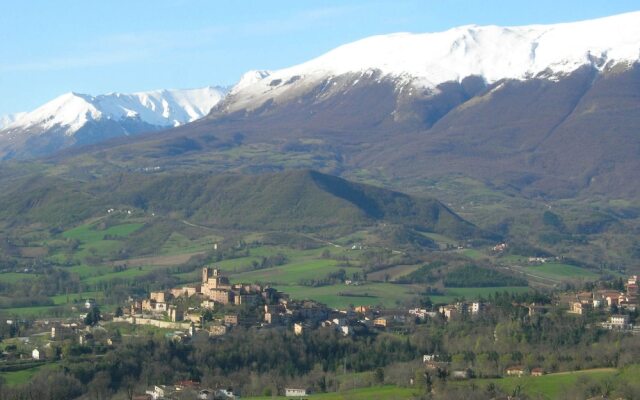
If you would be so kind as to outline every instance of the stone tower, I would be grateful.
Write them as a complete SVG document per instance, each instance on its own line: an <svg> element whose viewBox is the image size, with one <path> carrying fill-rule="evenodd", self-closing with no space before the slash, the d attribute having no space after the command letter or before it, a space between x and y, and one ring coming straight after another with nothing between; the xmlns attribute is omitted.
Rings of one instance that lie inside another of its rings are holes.
<svg viewBox="0 0 640 400"><path fill-rule="evenodd" d="M212 275L212 273L211 268L208 267L204 267L202 270L202 284L206 284L208 281L209 277L213 276Z"/></svg>

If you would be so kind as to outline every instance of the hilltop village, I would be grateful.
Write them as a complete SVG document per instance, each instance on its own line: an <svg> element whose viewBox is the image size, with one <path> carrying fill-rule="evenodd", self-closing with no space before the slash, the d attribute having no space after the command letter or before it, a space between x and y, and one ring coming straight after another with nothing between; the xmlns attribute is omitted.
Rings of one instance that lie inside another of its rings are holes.
<svg viewBox="0 0 640 400"><path fill-rule="evenodd" d="M215 268L203 267L201 284L176 288L168 290L151 292L148 298L130 301L126 308L126 315L113 318L113 322L126 322L136 325L150 325L162 328L182 330L185 332L176 332L176 338L191 336L201 331L205 331L211 336L223 335L230 329L237 325L250 326L284 326L293 325L297 333L301 333L304 326L314 326L319 322L327 320L332 313L326 306L313 301L299 301L291 300L288 295L273 288L254 284L231 284L228 278Z"/></svg>
<svg viewBox="0 0 640 400"><path fill-rule="evenodd" d="M21 334L32 333L22 337L20 346L8 347L0 358L0 367L23 363L45 363L79 356L84 352L104 352L118 347L125 339L114 326L136 326L162 330L167 341L175 343L187 343L198 337L222 338L236 329L257 329L289 332L295 337L326 328L345 338L366 337L376 332L405 333L420 325L456 323L460 321L484 321L505 304L487 300L468 302L463 300L441 305L427 304L421 307L390 309L355 304L347 309L331 309L320 303L306 300L293 300L286 294L272 287L253 284L234 284L215 267L202 267L201 280L198 284L151 292L146 298L130 300L113 315L100 313L94 300L88 300L83 304L87 312L78 320L36 320ZM530 319L542 315L560 312L566 315L589 316L595 323L591 328L631 335L640 334L638 322L638 276L631 276L617 288L593 288L589 290L562 293L555 297L543 297L540 301L512 303L508 305L518 315L525 315ZM238 398L231 388L210 389L195 381L188 380L149 387L139 399L169 399L176 398L229 399ZM460 381L486 375L486 371L478 370L458 360L456 355L440 351L414 355L421 360L425 374ZM540 376L553 371L542 363L533 361L522 363L505 361L497 372L502 376ZM281 393L291 397L305 396L313 389L306 387L283 387ZM20 327L20 321L5 321ZM499 334L497 330L494 335L497 342Z"/></svg>
<svg viewBox="0 0 640 400"><path fill-rule="evenodd" d="M441 318L445 320L482 315L493 305L485 301L466 302L462 301L430 308L390 309L360 305L355 305L349 309L341 310L331 309L320 303L309 300L300 301L290 299L289 295L273 288L254 284L233 284L215 268L203 267L201 284L151 292L147 299L131 301L126 308L127 315L116 317L112 321L174 329L185 329L184 335L191 335L202 330L212 335L224 335L228 329L241 324L245 326L290 326L296 334L301 334L306 329L333 326L345 336L366 328L388 328L400 326L410 320L425 320L429 318ZM638 276L630 276L627 281L624 290L600 289L561 294L555 302L556 306L562 306L570 314L585 314L590 311L599 311L607 314L607 319L599 324L606 329L627 330L634 333L640 333L640 326L631 325L630 313L634 313L638 306ZM552 304L518 304L527 309L529 315L548 312Z"/></svg>

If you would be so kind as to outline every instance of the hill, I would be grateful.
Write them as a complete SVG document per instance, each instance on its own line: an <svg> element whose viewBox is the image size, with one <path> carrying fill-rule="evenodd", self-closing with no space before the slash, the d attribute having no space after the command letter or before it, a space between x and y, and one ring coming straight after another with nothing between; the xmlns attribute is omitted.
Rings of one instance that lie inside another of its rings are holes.
<svg viewBox="0 0 640 400"><path fill-rule="evenodd" d="M0 196L0 217L4 220L16 224L40 223L63 226L101 215L109 208L121 209L128 208L178 219L187 219L193 223L210 227L255 230L292 230L303 231L336 230L347 232L381 223L402 225L416 230L440 233L459 238L481 237L481 231L458 216L437 200L430 198L420 198L368 185L353 183L340 178L308 170L298 170L279 173L246 176L235 174L212 175L208 174L122 174L95 182L81 182L41 176L25 179Z"/></svg>

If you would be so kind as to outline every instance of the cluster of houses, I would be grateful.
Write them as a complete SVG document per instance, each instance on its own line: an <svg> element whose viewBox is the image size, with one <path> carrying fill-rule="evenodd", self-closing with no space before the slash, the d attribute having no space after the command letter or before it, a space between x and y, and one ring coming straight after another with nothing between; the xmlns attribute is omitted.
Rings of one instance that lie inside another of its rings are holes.
<svg viewBox="0 0 640 400"><path fill-rule="evenodd" d="M501 253L505 251L508 248L508 244L506 243L499 243L492 247L492 251L496 253Z"/></svg>
<svg viewBox="0 0 640 400"><path fill-rule="evenodd" d="M213 308L214 303L218 303L224 305L233 304L237 305L246 304L253 304L257 302L261 296L268 295L269 289L264 290L260 285L250 285L238 284L232 285L227 277L221 275L219 270L207 267L202 268L202 280L201 284L171 289L167 291L161 291L151 292L149 298L141 301L136 301L131 304L131 309L134 313L142 311L157 312L166 312L176 307L172 304L172 300L196 295L201 299L203 308ZM179 309L179 313L184 312Z"/></svg>
<svg viewBox="0 0 640 400"><path fill-rule="evenodd" d="M638 276L634 275L629 277L626 282L624 291L610 290L600 290L575 293L564 296L563 301L569 305L568 313L582 315L595 310L610 311L615 311L609 317L608 321L601 323L602 327L608 329L630 331L634 333L640 333L640 326L634 327L630 322L630 317L627 312L634 312L638 307L638 303L640 291L638 285Z"/></svg>
<svg viewBox="0 0 640 400"><path fill-rule="evenodd" d="M205 329L210 336L224 335L228 330L239 324L270 326L290 326L296 335L301 335L306 330L321 327L331 327L346 336L370 328L389 328L406 322L408 318L418 318L423 320L429 317L437 317L440 313L449 319L463 313L478 314L484 311L485 305L481 303L460 303L442 308L439 312L419 308L408 310L382 310L367 306L359 306L346 310L334 310L314 301L306 300L291 300L289 296L272 288L253 284L233 284L215 268L203 267L201 284L176 288L168 290L151 292L148 298L140 300L131 300L125 316L114 318L114 322L125 322L148 325L177 330L171 337L178 339L183 339ZM256 318L241 320L237 313L229 312L233 306L249 305L257 308ZM219 318L209 322L203 320L203 313L207 310L215 310L221 307L228 312ZM189 299L189 304L196 305L185 309L185 299Z"/></svg>
<svg viewBox="0 0 640 400"><path fill-rule="evenodd" d="M447 376L453 380L469 379L475 375L472 370L468 368L462 369L452 369L450 362L442 360L440 356L436 354L425 354L423 357L423 361L426 371L441 376ZM505 376L517 376L519 377L527 375L536 376L541 376L545 374L544 369L539 367L528 369L526 367L517 365L507 367L504 371Z"/></svg>
<svg viewBox="0 0 640 400"><path fill-rule="evenodd" d="M236 325L256 326L291 327L296 335L301 335L305 330L320 327L332 327L343 334L348 335L359 329L363 324L373 326L378 311L362 306L357 310L341 311L329 309L325 305L309 300L291 300L288 295L271 288L253 284L231 284L228 278L215 269L206 266L202 271L201 284L151 292L148 298L140 300L131 300L124 316L113 319L117 322L127 322L140 325L149 325L176 330L172 338L182 340L199 332L205 331L211 336L219 336L225 334ZM248 305L254 312L244 314L244 318L240 318L239 314L233 311L235 306ZM224 314L210 321L204 321L204 312L224 310ZM187 308L184 304L192 305Z"/></svg>
<svg viewBox="0 0 640 400"><path fill-rule="evenodd" d="M226 389L215 389L201 388L200 382L190 381L182 381L172 385L156 385L146 391L144 395L134 397L135 400L167 400L177 398L191 398L201 400L233 400L241 398L230 388ZM296 388L285 388L284 393L285 397L296 398L306 398L309 394L306 389Z"/></svg>
<svg viewBox="0 0 640 400"><path fill-rule="evenodd" d="M479 316L491 309L491 304L480 302L458 302L433 309L421 308L386 310L368 306L358 306L343 310L334 310L314 301L306 300L291 300L289 296L270 287L252 284L233 284L219 270L205 266L201 271L201 280L199 284L152 292L145 299L131 300L123 315L113 318L114 322L151 325L175 330L166 337L181 340L186 340L197 333L212 336L224 335L229 330L238 325L270 327L282 329L292 329L295 335L303 335L306 330L324 327L332 329L346 336L365 332L369 329L387 329L402 325L412 320L440 319L446 321L466 316ZM640 333L640 326L632 326L629 314L637 309L639 295L638 276L631 276L627 280L623 291L611 290L598 290L561 295L560 302L567 304L570 313L581 314L594 310L609 312L608 321L600 324L602 328ZM86 327L78 322L48 321L42 327L50 331L49 341L32 350L31 359L42 360L56 341L72 340L82 345L94 343L111 346L116 338L110 337L102 326ZM200 388L196 383L183 383L171 386L156 386L146 392L144 399L170 399L188 391L199 399L237 399L231 390ZM440 360L438 355L430 354L423 357L426 370L446 375L453 379L467 379L473 376L472 370L453 370L447 361ZM507 376L541 375L545 372L539 368L528 369L518 365L507 368L504 372ZM551 305L518 304L529 309L529 315L546 312ZM288 389L286 395L290 397L305 397L307 392L302 389ZM91 298L82 305L89 310L97 305Z"/></svg>
<svg viewBox="0 0 640 400"><path fill-rule="evenodd" d="M193 381L181 381L174 385L156 385L152 388L146 391L144 395L134 397L137 400L169 400L177 397L184 398L191 398L201 400L233 400L241 398L233 393L233 389L215 389L201 388L200 383Z"/></svg>
<svg viewBox="0 0 640 400"><path fill-rule="evenodd" d="M163 328L186 330L191 334L204 327L203 314L208 310L212 311L221 306L259 305L261 303L269 304L281 300L286 300L287 296L271 288L253 284L231 284L228 278L222 275L219 270L208 267L203 267L200 284L175 288L168 290L151 292L148 298L140 300L131 300L124 316L113 319L117 322L127 322L139 325L151 325ZM242 322L237 313L228 313L218 320L208 325L210 335L220 335L225 334L228 328L235 326ZM271 312L266 318L275 318ZM186 304L192 305L187 308Z"/></svg>
<svg viewBox="0 0 640 400"><path fill-rule="evenodd" d="M487 305L486 303L478 302L456 302L458 303L441 306L438 312L448 320L455 318L459 316L468 315L477 315L481 314L486 311Z"/></svg>
<svg viewBox="0 0 640 400"><path fill-rule="evenodd" d="M358 306L345 310L332 310L317 302L308 300L301 301L291 300L289 296L272 288L253 284L233 284L219 270L209 267L203 267L201 275L201 281L198 285L185 286L168 290L151 292L147 299L131 301L124 316L114 319L114 321L149 325L176 330L172 337L178 339L182 339L204 330L211 336L223 335L230 329L237 325L290 326L296 335L302 335L305 330L320 327L330 327L346 336L370 328L384 329L403 324L410 318L423 320L429 318L443 317L449 319L465 314L478 315L485 311L487 305L479 302L460 302L432 311L422 308L406 310L383 310L366 306ZM233 310L233 306L249 305L259 310L253 319L246 317L243 321ZM204 321L203 315L206 310L217 310L221 308L226 311L225 315L211 321Z"/></svg>
<svg viewBox="0 0 640 400"><path fill-rule="evenodd" d="M0 355L0 361L11 362L18 360L31 359L37 361L53 360L62 356L60 350L62 342L69 342L84 346L100 345L110 347L120 341L121 337L112 335L103 326L87 326L73 319L48 319L35 321L29 330L39 332L35 335L18 337L18 345L10 346L5 346L5 350ZM8 319L7 323L14 322Z"/></svg>
<svg viewBox="0 0 640 400"><path fill-rule="evenodd" d="M633 311L637 308L638 302L638 278L636 275L629 277L625 286L625 291L609 290L598 290L591 292L587 291L569 295L568 301L570 306L569 313L582 314L590 310L607 307L610 308L616 307L618 309Z"/></svg>
<svg viewBox="0 0 640 400"><path fill-rule="evenodd" d="M452 369L450 362L441 360L440 356L436 354L425 354L423 357L423 361L426 371L433 373L440 376L445 375L452 379L468 379L473 377L473 372L470 368L462 369ZM544 369L539 367L529 369L520 365L508 366L504 371L505 376L515 376L520 377L528 375L533 376L541 376L546 373Z"/></svg>

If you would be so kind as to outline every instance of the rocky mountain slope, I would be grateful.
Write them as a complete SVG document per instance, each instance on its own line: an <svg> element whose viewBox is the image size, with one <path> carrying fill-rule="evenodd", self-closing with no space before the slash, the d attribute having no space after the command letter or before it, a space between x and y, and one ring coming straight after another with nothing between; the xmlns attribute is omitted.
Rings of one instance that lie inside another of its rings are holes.
<svg viewBox="0 0 640 400"><path fill-rule="evenodd" d="M105 168L157 166L164 168L204 168L208 170L269 171L295 167L313 168L328 172L417 187L426 181L453 175L466 176L533 197L556 198L586 195L635 198L640 194L640 180L634 178L640 162L640 11L594 20L564 24L515 27L466 26L439 33L386 35L364 39L338 48L309 62L277 71L250 71L205 118L163 132L121 139L62 155L56 160L72 166L80 156L83 164L95 171Z"/></svg>

